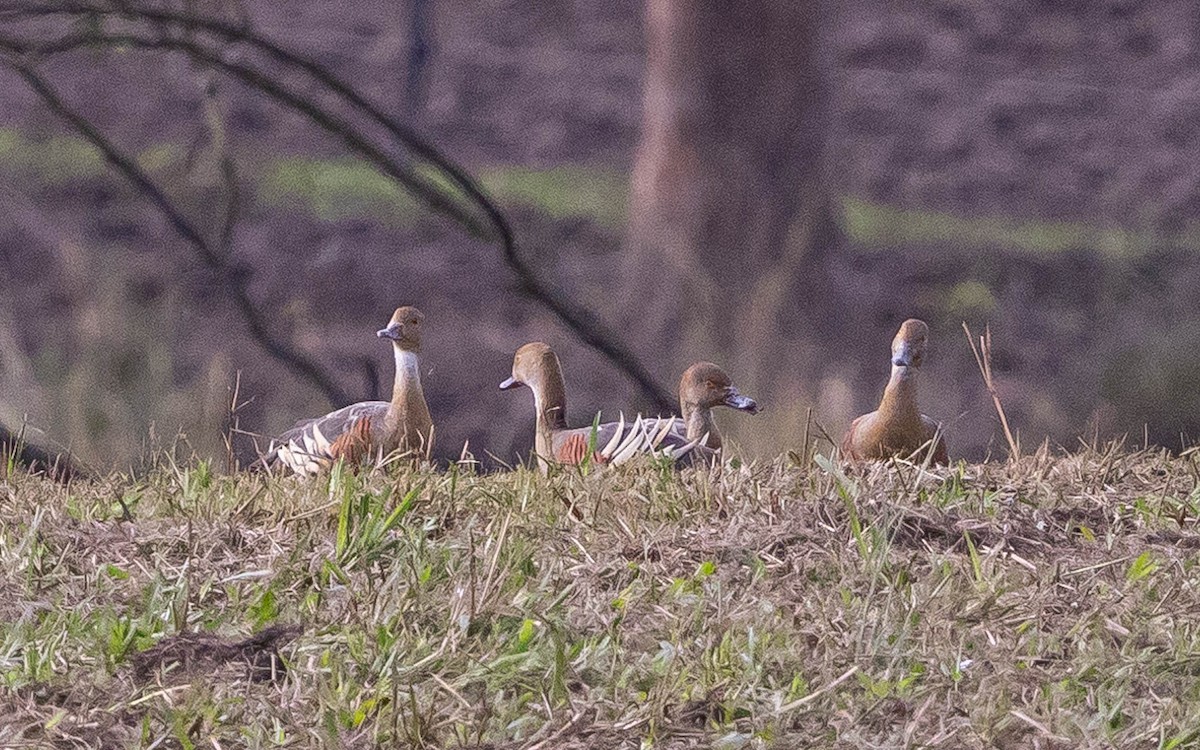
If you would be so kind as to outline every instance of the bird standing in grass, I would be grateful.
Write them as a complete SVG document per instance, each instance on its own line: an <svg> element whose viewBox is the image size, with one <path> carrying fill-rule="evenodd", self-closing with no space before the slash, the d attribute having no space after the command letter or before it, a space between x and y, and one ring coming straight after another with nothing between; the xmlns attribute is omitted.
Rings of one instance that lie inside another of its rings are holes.
<svg viewBox="0 0 1200 750"><path fill-rule="evenodd" d="M265 459L268 465L281 465L302 476L315 474L341 459L349 463L357 464L369 459L379 463L391 457L428 458L433 448L433 425L421 384L418 355L421 343L421 329L425 316L415 307L405 306L397 309L386 327L377 332L378 337L392 341L396 368L392 401L359 402L320 417L300 421L274 441Z"/></svg>
<svg viewBox="0 0 1200 750"><path fill-rule="evenodd" d="M921 320L909 319L902 324L892 343L892 366L891 375L878 409L853 421L842 443L841 449L844 456L853 460L909 457L920 451L933 449L933 463L945 464L949 462L947 448L938 424L933 420L919 411L917 397L917 380L928 342L928 326Z"/></svg>

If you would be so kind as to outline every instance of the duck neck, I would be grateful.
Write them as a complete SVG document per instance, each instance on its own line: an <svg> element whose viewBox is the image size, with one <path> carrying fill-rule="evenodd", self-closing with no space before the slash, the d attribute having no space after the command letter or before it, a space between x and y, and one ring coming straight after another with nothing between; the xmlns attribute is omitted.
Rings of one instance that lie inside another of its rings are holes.
<svg viewBox="0 0 1200 750"><path fill-rule="evenodd" d="M553 457L553 446L552 439L554 432L567 428L565 384L561 372L554 368L547 368L543 373L542 381L533 389L537 419L536 424L535 449L538 455L544 458Z"/></svg>
<svg viewBox="0 0 1200 750"><path fill-rule="evenodd" d="M417 352L394 345L394 351L396 370L390 410L398 421L404 421L413 416L428 413L420 379L420 370Z"/></svg>
<svg viewBox="0 0 1200 750"><path fill-rule="evenodd" d="M898 423L902 424L919 423L920 415L917 400L917 369L910 366L893 366L892 373L879 407L879 413L885 423Z"/></svg>
<svg viewBox="0 0 1200 750"><path fill-rule="evenodd" d="M722 440L714 419L711 408L702 407L698 404L681 401L681 413L686 429L686 436L689 442L703 437L707 434L706 446L715 450L720 449L722 444Z"/></svg>

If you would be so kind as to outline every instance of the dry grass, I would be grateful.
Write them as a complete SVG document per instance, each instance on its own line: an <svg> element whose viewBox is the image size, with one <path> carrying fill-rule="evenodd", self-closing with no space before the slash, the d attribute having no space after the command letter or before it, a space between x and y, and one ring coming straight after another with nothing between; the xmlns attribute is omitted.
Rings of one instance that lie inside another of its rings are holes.
<svg viewBox="0 0 1200 750"><path fill-rule="evenodd" d="M178 464L166 459L142 478L117 477L68 489L19 473L0 486L0 747L419 747L514 748L1189 747L1200 735L1199 469L1194 459L1112 449L1065 457L1031 456L1009 465L964 465L931 473L905 463L847 472L831 464L800 468L783 461L680 476L658 467L544 478L525 470L490 476L426 471L361 477L340 473L318 480L215 476L204 463Z"/></svg>

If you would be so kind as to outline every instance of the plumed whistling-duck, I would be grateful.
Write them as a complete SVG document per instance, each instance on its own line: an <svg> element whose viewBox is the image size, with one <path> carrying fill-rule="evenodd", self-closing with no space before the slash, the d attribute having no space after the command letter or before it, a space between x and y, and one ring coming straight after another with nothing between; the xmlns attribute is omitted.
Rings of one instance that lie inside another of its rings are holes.
<svg viewBox="0 0 1200 750"><path fill-rule="evenodd" d="M536 412L535 451L541 471L547 471L549 463L579 464L589 457L596 463L619 465L640 454L658 455L677 460L685 458L701 441L699 437L689 440L681 430L682 424L677 418L637 418L627 423L622 415L620 421L573 429L567 426L565 385L558 357L547 344L534 342L523 346L515 352L511 377L500 383L500 388L506 390L522 385L528 386L533 391Z"/></svg>
<svg viewBox="0 0 1200 750"><path fill-rule="evenodd" d="M688 441L701 440L695 452L710 458L722 449L723 441L713 418L712 407L724 406L757 415L759 408L757 402L741 393L734 387L730 378L721 368L711 362L697 362L688 368L682 376L679 389L682 429Z"/></svg>
<svg viewBox="0 0 1200 750"><path fill-rule="evenodd" d="M418 356L424 315L414 307L406 306L397 309L386 327L377 332L377 336L392 341L396 368L392 400L360 402L337 410L321 417L299 421L273 443L267 457L268 463L283 465L297 474L308 475L317 473L339 459L355 464L371 458L377 462L392 456L429 457L433 446L433 424L421 386Z"/></svg>
<svg viewBox="0 0 1200 750"><path fill-rule="evenodd" d="M920 413L917 401L917 377L926 349L928 338L928 326L921 320L909 319L902 324L892 343L892 366L891 375L878 409L853 421L841 445L843 455L853 460L870 459L886 459L894 456L908 457L920 450L933 446L933 462L939 464L948 464L948 451L939 426L934 420Z"/></svg>

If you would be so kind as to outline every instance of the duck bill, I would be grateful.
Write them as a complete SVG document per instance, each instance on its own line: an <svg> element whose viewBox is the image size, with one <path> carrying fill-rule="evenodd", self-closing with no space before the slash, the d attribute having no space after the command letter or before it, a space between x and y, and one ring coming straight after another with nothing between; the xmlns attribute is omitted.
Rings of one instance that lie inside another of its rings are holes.
<svg viewBox="0 0 1200 750"><path fill-rule="evenodd" d="M910 346L907 342L901 342L898 347L894 350L892 360L893 365L899 367L908 367L912 365L912 350Z"/></svg>
<svg viewBox="0 0 1200 750"><path fill-rule="evenodd" d="M747 412L751 414L759 414L760 408L755 400L739 393L736 389L730 388L728 393L723 403L731 408Z"/></svg>
<svg viewBox="0 0 1200 750"><path fill-rule="evenodd" d="M499 385L500 390L508 390L519 386L523 384L512 376L503 381Z"/></svg>
<svg viewBox="0 0 1200 750"><path fill-rule="evenodd" d="M387 339L394 341L399 341L401 337L401 332L399 324L394 324L377 331L377 337Z"/></svg>

